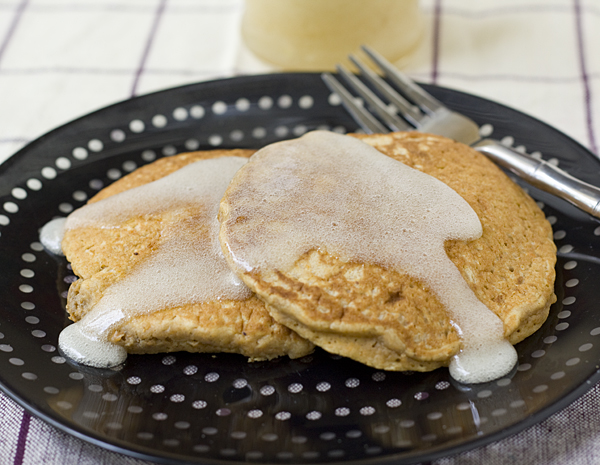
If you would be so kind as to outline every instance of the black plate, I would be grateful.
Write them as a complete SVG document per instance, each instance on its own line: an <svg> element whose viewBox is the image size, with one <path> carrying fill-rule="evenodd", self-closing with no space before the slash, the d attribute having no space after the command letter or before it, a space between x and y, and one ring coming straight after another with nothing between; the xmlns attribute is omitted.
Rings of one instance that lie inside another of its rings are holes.
<svg viewBox="0 0 600 465"><path fill-rule="evenodd" d="M341 107L329 103L329 93L316 74L285 74L235 78L187 86L132 99L78 119L34 141L0 167L0 278L2 297L0 320L0 381L2 389L27 410L63 430L98 445L133 456L165 463L227 463L247 461L275 463L414 463L473 448L524 429L566 406L599 380L600 336L600 253L598 221L555 198L530 188L552 223L559 252L556 290L558 298L545 325L535 334L518 345L519 366L511 376L491 383L466 387L453 384L445 368L425 374L384 373L319 350L307 358L248 364L241 356L186 354L131 356L121 371L88 369L72 365L57 352L57 336L67 322L64 310L66 290L74 278L66 262L45 252L38 241L38 229L55 216L65 216L103 186L152 159L188 150L221 147L257 147L320 127L350 132L357 128ZM540 151L545 158L556 158L562 168L587 181L600 184L600 163L589 151L558 131L519 112L473 96L441 88L426 87L439 99L476 120L494 137L525 146L529 152Z"/></svg>

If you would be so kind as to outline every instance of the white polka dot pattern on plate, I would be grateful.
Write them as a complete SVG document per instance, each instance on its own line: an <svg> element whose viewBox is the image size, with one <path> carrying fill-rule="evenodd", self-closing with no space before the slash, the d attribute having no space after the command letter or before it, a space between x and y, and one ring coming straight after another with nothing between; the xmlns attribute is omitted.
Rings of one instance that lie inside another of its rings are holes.
<svg viewBox="0 0 600 465"><path fill-rule="evenodd" d="M15 198L19 200L24 200L27 196L27 192L25 189L18 187L11 189L11 195Z"/></svg>
<svg viewBox="0 0 600 465"><path fill-rule="evenodd" d="M217 115L223 115L227 110L227 105L225 102L221 101L216 101L212 106L212 111Z"/></svg>
<svg viewBox="0 0 600 465"><path fill-rule="evenodd" d="M164 128L167 124L168 122L167 117L161 114L158 114L152 117L152 125L157 128Z"/></svg>
<svg viewBox="0 0 600 465"><path fill-rule="evenodd" d="M136 120L132 120L129 124L129 128L131 132L136 133L141 133L145 130L145 126L144 122L138 119L134 119Z"/></svg>
<svg viewBox="0 0 600 465"><path fill-rule="evenodd" d="M77 147L73 149L72 154L75 159L80 160L84 160L88 158L88 150L83 147Z"/></svg>
<svg viewBox="0 0 600 465"><path fill-rule="evenodd" d="M237 389L241 389L246 387L247 385L248 387L248 381L245 379L239 378L241 379L236 379L233 383L233 387Z"/></svg>
<svg viewBox="0 0 600 465"><path fill-rule="evenodd" d="M374 407L370 406L367 406L363 407L359 410L360 414L364 416L368 416L373 415L376 411Z"/></svg>
<svg viewBox="0 0 600 465"><path fill-rule="evenodd" d="M282 411L275 414L275 418L278 420L283 421L289 420L291 417L291 413L286 411Z"/></svg>
<svg viewBox="0 0 600 465"><path fill-rule="evenodd" d="M223 143L223 139L220 135L214 134L210 136L208 141L210 145L214 147L217 146L221 145Z"/></svg>
<svg viewBox="0 0 600 465"><path fill-rule="evenodd" d="M333 93L331 94L330 94L328 99L328 103L333 106L337 106L341 105L342 101L338 94Z"/></svg>
<svg viewBox="0 0 600 465"><path fill-rule="evenodd" d="M126 139L126 135L124 131L120 129L115 129L110 132L110 139L117 143L122 142Z"/></svg>
<svg viewBox="0 0 600 465"><path fill-rule="evenodd" d="M188 150L193 151L197 150L200 146L200 142L196 139L187 139L189 140L185 141L185 148Z"/></svg>
<svg viewBox="0 0 600 465"><path fill-rule="evenodd" d="M235 107L238 111L243 112L247 111L250 109L251 105L250 101L248 99L244 98L239 98L235 103Z"/></svg>
<svg viewBox="0 0 600 465"><path fill-rule="evenodd" d="M311 411L306 414L306 418L309 420L314 421L318 420L322 417L322 413L318 411Z"/></svg>
<svg viewBox="0 0 600 465"><path fill-rule="evenodd" d="M327 382L319 382L316 386L317 391L322 392L326 392L330 390L331 388L331 384Z"/></svg>
<svg viewBox="0 0 600 465"><path fill-rule="evenodd" d="M123 170L127 172L131 172L135 170L137 167L136 163L130 160L125 162L122 165Z"/></svg>
<svg viewBox="0 0 600 465"><path fill-rule="evenodd" d="M271 97L267 96L262 96L258 101L258 107L263 110L269 110L273 105L273 100Z"/></svg>
<svg viewBox="0 0 600 465"><path fill-rule="evenodd" d="M103 150L104 146L104 145L101 140L97 139L91 139L88 143L88 149L94 152L99 152Z"/></svg>
<svg viewBox="0 0 600 465"><path fill-rule="evenodd" d="M303 389L303 385L299 383L293 383L289 385L287 390L291 393L296 394L302 391Z"/></svg>
<svg viewBox="0 0 600 465"><path fill-rule="evenodd" d="M264 396L269 396L275 393L275 389L273 386L267 385L262 387L261 386L260 393Z"/></svg>
<svg viewBox="0 0 600 465"><path fill-rule="evenodd" d="M199 119L203 118L205 114L205 110L202 106L198 105L195 105L190 108L189 114L195 119Z"/></svg>
<svg viewBox="0 0 600 465"><path fill-rule="evenodd" d="M263 414L262 410L258 409L253 409L248 412L247 415L250 418L256 419L262 417L263 415Z"/></svg>
<svg viewBox="0 0 600 465"><path fill-rule="evenodd" d="M57 173L55 169L51 167L45 167L41 169L41 176L49 180L55 179L57 175Z"/></svg>
<svg viewBox="0 0 600 465"><path fill-rule="evenodd" d="M262 127L255 127L252 132L252 136L256 139L261 139L265 137L267 133L266 129Z"/></svg>
<svg viewBox="0 0 600 465"><path fill-rule="evenodd" d="M177 154L177 149L175 146L171 145L167 145L163 147L161 151L164 156L172 156L176 154Z"/></svg>
<svg viewBox="0 0 600 465"><path fill-rule="evenodd" d="M234 130L229 134L229 138L233 141L236 142L240 142L244 137L244 133L240 130Z"/></svg>
<svg viewBox="0 0 600 465"><path fill-rule="evenodd" d="M286 109L291 107L293 103L293 100L291 96L287 95L283 95L278 98L277 103L278 106L283 109Z"/></svg>
<svg viewBox="0 0 600 465"><path fill-rule="evenodd" d="M563 267L566 270L570 270L574 269L577 265L577 261L572 260L567 262L566 262Z"/></svg>
<svg viewBox="0 0 600 465"><path fill-rule="evenodd" d="M356 378L348 378L345 382L346 387L353 389L354 388L358 387L360 384L360 380Z"/></svg>
<svg viewBox="0 0 600 465"><path fill-rule="evenodd" d="M203 409L207 407L207 402L206 402L202 400L197 400L192 403L192 407L195 409Z"/></svg>
<svg viewBox="0 0 600 465"><path fill-rule="evenodd" d="M106 174L108 178L114 181L115 180L119 179L122 175L121 171L119 169L113 168L111 169L109 169Z"/></svg>
<svg viewBox="0 0 600 465"><path fill-rule="evenodd" d="M204 377L205 381L210 383L215 382L219 379L219 374L214 372L210 372L212 373L209 373Z"/></svg>

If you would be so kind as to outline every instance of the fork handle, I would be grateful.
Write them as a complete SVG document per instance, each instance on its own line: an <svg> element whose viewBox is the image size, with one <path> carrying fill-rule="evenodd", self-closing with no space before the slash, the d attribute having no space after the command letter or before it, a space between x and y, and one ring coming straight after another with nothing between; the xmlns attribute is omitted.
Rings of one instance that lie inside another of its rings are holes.
<svg viewBox="0 0 600 465"><path fill-rule="evenodd" d="M582 181L572 176L555 166L547 162L516 151L503 145L498 141L486 139L472 145L475 149L484 154L497 164L507 169L530 184L542 190L550 193L568 201L593 216L600 218L600 188Z"/></svg>

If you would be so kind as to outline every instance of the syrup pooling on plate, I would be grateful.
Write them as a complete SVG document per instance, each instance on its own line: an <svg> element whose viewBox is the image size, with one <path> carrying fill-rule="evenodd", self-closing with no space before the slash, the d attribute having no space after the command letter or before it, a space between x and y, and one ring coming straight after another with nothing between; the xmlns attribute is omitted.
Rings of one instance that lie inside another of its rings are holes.
<svg viewBox="0 0 600 465"><path fill-rule="evenodd" d="M195 162L157 181L131 189L78 209L68 217L65 226L66 230L87 227L110 228L117 227L132 217L157 214L167 211L176 216L161 233L163 239L157 251L139 265L126 277L106 289L101 299L81 320L63 330L59 338L60 347L66 355L81 363L99 367L119 365L126 356L125 350L107 341L108 332L121 322L135 316L185 304L223 299L243 300L251 296L251 292L227 266L217 238L219 225L217 218L219 202L232 176L248 160L240 157L222 157Z"/></svg>
<svg viewBox="0 0 600 465"><path fill-rule="evenodd" d="M47 250L56 255L62 255L61 243L64 235L64 229L66 218L55 218L44 225L40 232L40 241Z"/></svg>
<svg viewBox="0 0 600 465"><path fill-rule="evenodd" d="M516 362L516 350L503 338L504 329L502 321L477 298L446 254L444 244L448 239L472 240L482 236L481 224L476 214L464 199L441 181L390 158L357 139L326 132L313 132L295 140L270 145L257 152L240 171L247 181L234 191L228 191L230 210L227 221L236 222L235 234L227 234L226 246L239 272L251 272L266 269L286 271L305 253L311 250L320 249L345 261L371 263L410 274L426 283L449 312L463 342L463 350L451 362L451 374L460 382L484 382L501 376L510 371Z"/></svg>

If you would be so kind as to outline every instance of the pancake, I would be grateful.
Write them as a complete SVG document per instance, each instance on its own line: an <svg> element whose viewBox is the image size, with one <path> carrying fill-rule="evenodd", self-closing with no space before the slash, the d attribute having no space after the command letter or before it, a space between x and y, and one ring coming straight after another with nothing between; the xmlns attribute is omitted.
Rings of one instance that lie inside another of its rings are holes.
<svg viewBox="0 0 600 465"><path fill-rule="evenodd" d="M377 206L373 198L389 198L376 184L388 182L394 191L394 181L381 172L373 178L371 157L353 167L355 179L339 178L316 169L308 175L299 167L305 151L317 151L310 158L318 163L329 155L326 150L306 148L301 145L316 138L312 132L295 143L274 144L257 152L245 166L236 173L222 200L219 214L221 246L231 268L265 302L274 318L325 350L348 357L379 369L428 371L449 364L464 348L463 335L459 335L456 316L442 302L442 297L411 265L405 268L390 265L397 237L377 228L391 212ZM550 306L555 301L554 288L556 252L550 225L535 202L488 159L466 145L435 135L409 132L380 135L353 135L384 155L441 181L469 205L480 221L480 233L461 234L457 224L455 238L443 241L441 247L470 290L500 324L500 335L513 345L535 332L547 318ZM328 236L340 237L337 231L343 224L331 223L326 230L314 218L316 209L323 219L330 208L342 212L339 223L346 221L338 200L329 203L328 197L350 199L347 215L353 219L343 225L352 237L361 241L352 255ZM376 218L369 210L362 217L354 212L363 204L375 205ZM442 224L455 222L453 206L442 220ZM292 230L299 222L308 227L302 233ZM352 145L339 139L331 141L332 151L337 144ZM315 240L311 228L326 232ZM304 193L295 189L310 185ZM399 227L388 218L388 226ZM295 246L299 237L303 246ZM369 252L374 247L378 252L374 255ZM377 242L379 237L390 239Z"/></svg>
<svg viewBox="0 0 600 465"><path fill-rule="evenodd" d="M140 278L152 261L171 244L176 261L186 261L188 256L178 257L182 249L206 255L205 245L214 242L219 255L220 250L216 237L216 214L220 193L212 205L203 197L197 203L183 202L159 205L160 190L172 188L165 185L156 191L142 191L141 207L122 206L126 214L120 218L107 210L116 209L110 202L141 189L150 189L158 182L168 182L168 175L177 175L191 169L205 169L202 164L233 160L241 166L253 152L248 150L217 150L205 152L193 152L162 159L138 169L103 189L80 210L84 213L100 208L94 215L83 216L77 211L69 216L61 247L74 272L80 279L71 285L68 294L67 307L71 320L79 322L103 304L109 314L113 309L106 303L112 291L130 280L131 289L120 293L131 295L123 306L132 305L131 317L116 319L105 337L111 343L124 347L128 353L152 353L182 351L195 352L226 352L243 354L251 361L267 360L286 355L295 358L311 353L313 345L273 319L262 302L239 281L232 287L240 290L233 299L229 293L208 298L194 297L206 291L195 283L188 283L195 293L193 300L185 292L182 300L164 298L163 308L155 308L163 294L167 295L179 287L186 278L178 268L179 264L164 263L156 264L161 282L147 283L157 278ZM220 273L227 279L230 272L221 255L222 268L208 272L208 280ZM122 303L113 298L113 307ZM128 203L139 201L126 197ZM208 224L214 218L215 228ZM189 281L195 279L192 271ZM165 290L156 291L161 285Z"/></svg>

